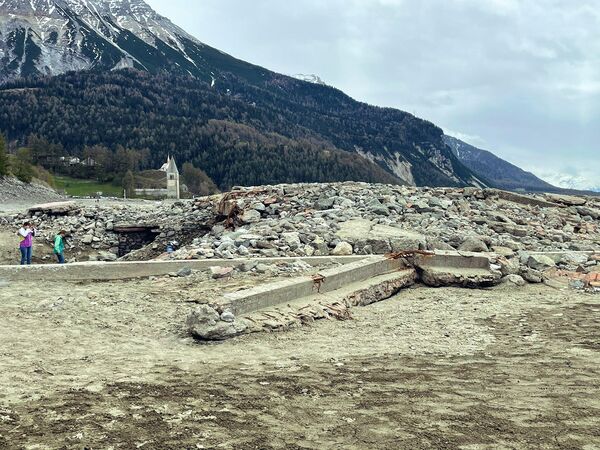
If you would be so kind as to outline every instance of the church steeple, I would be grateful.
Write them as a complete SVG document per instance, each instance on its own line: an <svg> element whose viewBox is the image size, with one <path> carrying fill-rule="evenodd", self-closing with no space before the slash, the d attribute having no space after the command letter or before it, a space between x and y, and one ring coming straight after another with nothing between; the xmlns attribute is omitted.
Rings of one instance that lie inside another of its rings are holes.
<svg viewBox="0 0 600 450"><path fill-rule="evenodd" d="M178 175L179 173L174 157L172 158L169 156L167 160L167 174L176 174Z"/></svg>

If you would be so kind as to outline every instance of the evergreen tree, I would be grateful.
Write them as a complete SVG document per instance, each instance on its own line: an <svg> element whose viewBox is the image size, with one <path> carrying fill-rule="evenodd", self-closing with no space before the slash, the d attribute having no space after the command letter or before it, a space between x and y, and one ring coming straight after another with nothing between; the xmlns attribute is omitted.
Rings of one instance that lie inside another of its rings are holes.
<svg viewBox="0 0 600 450"><path fill-rule="evenodd" d="M8 157L6 151L6 146L4 137L1 133L0 136L0 177L2 177L8 175L9 170Z"/></svg>
<svg viewBox="0 0 600 450"><path fill-rule="evenodd" d="M192 194L203 196L211 195L218 192L218 188L206 173L200 169L195 167L190 163L184 163L182 170L182 178L184 183Z"/></svg>
<svg viewBox="0 0 600 450"><path fill-rule="evenodd" d="M31 151L27 148L22 148L17 151L16 159L15 157L14 162L14 166L12 169L13 174L21 181L26 183L30 183L33 179L34 173L33 167L31 163Z"/></svg>
<svg viewBox="0 0 600 450"><path fill-rule="evenodd" d="M133 196L135 192L135 178L131 170L128 170L125 175L123 179L123 182L122 186L125 191L128 198L134 197Z"/></svg>

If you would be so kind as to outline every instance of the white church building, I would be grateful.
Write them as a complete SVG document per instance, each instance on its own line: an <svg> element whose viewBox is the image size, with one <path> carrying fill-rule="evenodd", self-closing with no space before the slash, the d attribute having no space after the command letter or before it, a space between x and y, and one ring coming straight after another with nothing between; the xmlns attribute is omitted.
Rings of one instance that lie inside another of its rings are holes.
<svg viewBox="0 0 600 450"><path fill-rule="evenodd" d="M174 158L168 156L167 161L159 170L166 173L166 188L162 189L135 189L135 194L139 196L145 196L166 198L179 200L181 198L180 181L180 175Z"/></svg>

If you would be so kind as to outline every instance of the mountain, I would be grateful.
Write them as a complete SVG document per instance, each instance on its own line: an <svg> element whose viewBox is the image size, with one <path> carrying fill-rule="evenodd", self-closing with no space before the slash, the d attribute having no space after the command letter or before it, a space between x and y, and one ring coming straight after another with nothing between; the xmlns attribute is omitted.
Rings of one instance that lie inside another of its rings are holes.
<svg viewBox="0 0 600 450"><path fill-rule="evenodd" d="M295 74L291 76L299 80L308 82L321 85L326 85L326 84L318 75L312 74Z"/></svg>
<svg viewBox="0 0 600 450"><path fill-rule="evenodd" d="M11 139L23 143L29 134L39 134L75 153L83 151L84 146L105 145L114 149L119 144L147 148L161 161L170 150L181 161L200 160L217 183L236 183L247 178L223 167L223 152L238 144L257 146L258 141L281 159L277 164L286 166L290 174L280 167L275 181L309 181L340 177L335 172L345 164L352 166L343 176L371 180L433 186L483 186L487 182L461 163L443 141L443 131L431 123L399 110L377 107L358 102L336 89L278 74L235 58L202 43L154 11L143 0L0 0L0 84L0 129ZM214 128L210 123L215 120L225 122L229 138L213 145L197 136ZM334 154L337 163L292 175L293 165L307 157L326 162ZM243 155L249 167L264 167L265 156L258 149ZM250 177L258 183L273 179L270 173ZM232 135L243 136L251 142L235 141Z"/></svg>
<svg viewBox="0 0 600 450"><path fill-rule="evenodd" d="M531 173L527 172L512 164L500 158L488 151L477 148L458 139L450 136L444 135L444 142L451 148L453 152L462 163L474 172L484 177L497 187L502 189L511 190L542 191L559 191L560 189L542 180Z"/></svg>

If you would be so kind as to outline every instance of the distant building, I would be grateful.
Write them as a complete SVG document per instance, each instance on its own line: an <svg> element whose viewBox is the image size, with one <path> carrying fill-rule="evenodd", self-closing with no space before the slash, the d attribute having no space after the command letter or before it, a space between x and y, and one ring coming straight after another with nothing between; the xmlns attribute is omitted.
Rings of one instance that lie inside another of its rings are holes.
<svg viewBox="0 0 600 450"><path fill-rule="evenodd" d="M67 165L72 166L79 165L81 164L81 160L77 157L70 156L64 157L64 156L59 158L63 165Z"/></svg>
<svg viewBox="0 0 600 450"><path fill-rule="evenodd" d="M180 182L180 175L174 158L168 157L167 161L159 170L166 173L166 189L135 189L135 194L141 196L160 197L164 197L172 199L181 199Z"/></svg>
<svg viewBox="0 0 600 450"><path fill-rule="evenodd" d="M180 175L176 164L174 158L168 157L167 164L166 175L167 173L167 198L173 198L180 199Z"/></svg>

